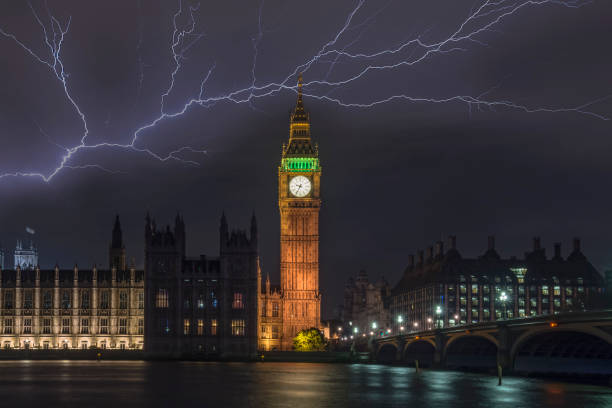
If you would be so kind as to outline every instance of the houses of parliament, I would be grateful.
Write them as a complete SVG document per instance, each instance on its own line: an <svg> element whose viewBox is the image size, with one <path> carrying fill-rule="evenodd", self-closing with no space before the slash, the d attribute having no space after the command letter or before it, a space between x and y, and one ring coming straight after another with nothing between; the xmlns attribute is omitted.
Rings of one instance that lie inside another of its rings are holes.
<svg viewBox="0 0 612 408"><path fill-rule="evenodd" d="M319 280L319 210L321 206L321 168L317 146L311 140L309 115L304 106L302 95L302 80L300 75L296 104L290 116L289 139L283 146L278 171L278 201L280 217L280 285L271 285L268 273L263 282L259 259L257 221L254 214L248 230L230 229L225 213L221 216L219 226L219 254L214 256L186 254L186 227L182 216L177 214L173 225L159 226L154 218L147 213L144 230L144 270L128 265L119 217L115 221L110 240L108 268L59 268L45 270L38 267L38 254L33 244L17 244L14 269L5 269L3 255L0 272L0 344L3 349L119 349L142 350L150 355L222 357L253 356L260 350L291 350L294 336L301 330L321 326Z"/></svg>

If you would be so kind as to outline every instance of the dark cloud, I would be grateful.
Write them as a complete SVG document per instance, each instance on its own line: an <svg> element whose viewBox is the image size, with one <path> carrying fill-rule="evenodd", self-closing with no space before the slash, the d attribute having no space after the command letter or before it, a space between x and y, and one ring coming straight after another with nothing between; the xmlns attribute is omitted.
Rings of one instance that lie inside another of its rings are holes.
<svg viewBox="0 0 612 408"><path fill-rule="evenodd" d="M583 236L585 252L600 270L612 266L610 224L611 123L575 113L527 113L500 108L482 110L459 103L437 104L396 101L366 109L349 109L307 97L315 139L319 143L323 168L323 207L321 213L321 279L325 313L340 302L343 282L361 267L394 283L399 277L409 254L448 234L457 234L460 251L471 256L484 252L486 236L494 233L503 256L520 255L529 248L531 236L540 235L547 248L562 240L567 248L573 235ZM277 205L277 169L281 145L288 135L288 112L295 100L292 92L281 92L272 97L256 99L251 106L222 102L209 109L197 107L142 134L142 144L164 153L184 143L209 150L200 167L157 162L139 154L108 149L80 154L75 163L99 163L123 173L109 174L94 170L66 170L47 185L35 179L7 178L0 180L0 237L7 248L28 224L36 229L43 266L105 263L114 214L120 212L129 254L142 264L144 214L149 209L160 222L170 222L177 209L185 213L189 253L218 253L217 220L224 209L232 226L245 227L253 210L260 220L262 269L278 280L279 225ZM441 98L457 94L477 95L488 90L490 99L508 99L530 106L573 107L612 93L609 75L612 64L610 49L611 3L600 0L576 10L553 5L524 9L478 39L487 44L464 44L467 51L435 56L425 64L372 74L331 94L361 103L395 93ZM163 1L122 2L49 1L49 7L62 23L73 17L63 50L70 90L88 118L92 141L128 142L134 130L153 119L159 112L159 97L167 87L173 66L169 46L176 3ZM51 74L11 41L0 36L0 88L0 154L2 171L33 170L47 172L57 164L63 151L51 142L70 145L79 141L83 127ZM180 109L186 98L197 95L202 77L217 64L205 92L211 96L249 85L259 2L227 1L200 5L196 29L206 36L189 50L166 106L169 111ZM355 2L265 1L256 75L258 84L284 78L292 68L317 51L342 25ZM398 44L420 33L425 41L443 39L474 5L472 1L367 2L342 46L363 33L352 50L371 51ZM0 27L13 33L41 54L45 52L40 31L25 2L5 2L0 7ZM331 80L356 69L341 60L330 74ZM612 116L612 100L594 105L595 112ZM312 70L312 76L328 71L329 65ZM44 17L44 3L33 3ZM138 86L142 66L145 80Z"/></svg>

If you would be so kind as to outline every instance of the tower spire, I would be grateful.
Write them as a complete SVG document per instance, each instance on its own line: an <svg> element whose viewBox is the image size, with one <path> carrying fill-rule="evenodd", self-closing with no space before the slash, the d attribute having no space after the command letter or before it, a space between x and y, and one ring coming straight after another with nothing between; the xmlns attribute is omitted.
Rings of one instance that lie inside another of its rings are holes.
<svg viewBox="0 0 612 408"><path fill-rule="evenodd" d="M298 123L309 123L309 116L304 107L303 102L303 78L301 72L298 77L297 92L297 100L295 108L291 115L291 124Z"/></svg>

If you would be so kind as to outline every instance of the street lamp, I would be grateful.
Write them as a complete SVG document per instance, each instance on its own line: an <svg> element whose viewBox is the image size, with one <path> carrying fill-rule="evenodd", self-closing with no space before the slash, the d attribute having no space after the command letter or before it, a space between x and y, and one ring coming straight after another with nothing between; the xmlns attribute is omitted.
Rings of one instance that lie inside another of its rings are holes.
<svg viewBox="0 0 612 408"><path fill-rule="evenodd" d="M507 301L508 297L505 291L502 291L500 295L500 300L502 303L504 310L503 318L506 319L507 319L506 301Z"/></svg>
<svg viewBox="0 0 612 408"><path fill-rule="evenodd" d="M397 322L400 323L404 322L403 321L403 318L400 314L397 318Z"/></svg>
<svg viewBox="0 0 612 408"><path fill-rule="evenodd" d="M354 327L354 333L356 333L356 335L359 331L358 327Z"/></svg>
<svg viewBox="0 0 612 408"><path fill-rule="evenodd" d="M376 329L377 327L377 323L375 322L374 321L371 325L373 329Z"/></svg>
<svg viewBox="0 0 612 408"><path fill-rule="evenodd" d="M436 306L436 311L435 311L437 318L437 325L439 329L441 325L440 318L442 313L442 309L440 305Z"/></svg>

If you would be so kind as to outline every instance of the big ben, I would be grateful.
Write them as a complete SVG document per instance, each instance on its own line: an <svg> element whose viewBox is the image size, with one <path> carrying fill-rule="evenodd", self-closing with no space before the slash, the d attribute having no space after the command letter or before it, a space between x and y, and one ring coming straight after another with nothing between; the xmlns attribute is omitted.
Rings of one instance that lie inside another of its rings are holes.
<svg viewBox="0 0 612 408"><path fill-rule="evenodd" d="M319 292L319 212L321 204L320 188L321 170L317 146L311 142L309 115L304 108L302 94L302 75L299 76L297 102L290 118L290 131L288 143L283 145L281 162L278 173L280 224L280 266L283 325L281 344L282 350L290 350L294 336L301 330L320 326L320 308L321 296Z"/></svg>

